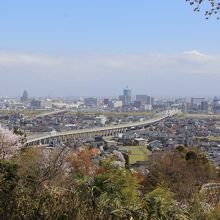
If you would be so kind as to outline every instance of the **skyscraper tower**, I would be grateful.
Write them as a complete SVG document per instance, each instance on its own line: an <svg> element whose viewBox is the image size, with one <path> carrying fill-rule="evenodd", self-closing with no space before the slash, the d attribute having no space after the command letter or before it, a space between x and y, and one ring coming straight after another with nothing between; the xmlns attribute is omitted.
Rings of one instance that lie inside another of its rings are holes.
<svg viewBox="0 0 220 220"><path fill-rule="evenodd" d="M21 96L21 101L24 102L28 101L28 92L25 90L23 93L22 98Z"/></svg>
<svg viewBox="0 0 220 220"><path fill-rule="evenodd" d="M123 91L123 104L126 105L130 105L131 103L131 88L130 90L127 86Z"/></svg>

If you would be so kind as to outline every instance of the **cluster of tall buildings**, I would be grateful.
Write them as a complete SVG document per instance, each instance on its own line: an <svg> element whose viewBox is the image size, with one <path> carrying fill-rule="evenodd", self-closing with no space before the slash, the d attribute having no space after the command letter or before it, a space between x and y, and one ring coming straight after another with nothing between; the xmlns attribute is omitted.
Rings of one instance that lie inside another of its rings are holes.
<svg viewBox="0 0 220 220"><path fill-rule="evenodd" d="M214 97L213 99L209 99L198 97L192 97L190 103L185 102L185 111L189 112L200 113L220 113L220 97Z"/></svg>
<svg viewBox="0 0 220 220"><path fill-rule="evenodd" d="M123 94L119 96L119 99L115 98L109 99L111 98L98 99L94 97L92 97L84 98L84 104L86 107L93 108L97 108L101 106L103 106L106 108L120 108L122 107L126 109L127 108L131 109L132 108L136 108L144 110L151 110L155 99L147 95L136 95L136 99L135 100L133 96L132 98L132 90L127 87L123 90Z"/></svg>
<svg viewBox="0 0 220 220"><path fill-rule="evenodd" d="M61 100L42 99L36 98L30 98L27 91L24 91L21 97L19 102L14 101L10 103L4 101L0 103L0 108L7 108L11 106L15 108L39 109L64 108L68 108L83 109L87 110L89 109L96 110L94 109L113 110L117 109L120 110L132 110L149 111L153 110L157 111L164 110L174 107L178 108L185 112L198 113L220 113L220 97L216 97L208 99L201 97L184 98L168 99L163 98L159 99L155 99L147 94L137 94L136 96L132 95L132 91L130 88L126 87L123 91L122 95L117 98L104 98L104 99L93 97L80 98L77 100L69 100L71 101Z"/></svg>
<svg viewBox="0 0 220 220"><path fill-rule="evenodd" d="M208 105L209 107L208 101L205 100L205 98L193 98L192 96L191 101L191 111L199 111L204 112L208 111Z"/></svg>
<svg viewBox="0 0 220 220"><path fill-rule="evenodd" d="M147 109L145 110L150 110L154 104L154 98L149 96L150 95L136 95L135 107L139 108L144 107Z"/></svg>
<svg viewBox="0 0 220 220"><path fill-rule="evenodd" d="M142 108L146 110L150 110L151 109L153 104L154 104L154 98L149 96L149 95L142 94L140 95L136 95L136 99L134 100L132 100L132 91L128 87L123 90L123 95L119 96L119 100L121 100L124 107L125 106L132 106L138 108Z"/></svg>

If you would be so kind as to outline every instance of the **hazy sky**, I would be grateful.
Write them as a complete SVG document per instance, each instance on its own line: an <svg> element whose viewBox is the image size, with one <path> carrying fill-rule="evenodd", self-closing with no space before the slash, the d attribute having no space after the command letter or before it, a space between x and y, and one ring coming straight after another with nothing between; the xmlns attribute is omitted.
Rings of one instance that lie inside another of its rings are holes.
<svg viewBox="0 0 220 220"><path fill-rule="evenodd" d="M125 86L129 86L136 94L148 94L158 96L187 96L191 95L204 96L220 95L220 46L219 42L220 30L220 22L214 18L207 21L202 14L193 13L193 8L183 0L152 1L148 0L18 0L0 0L0 96L10 95L8 96L20 95L24 89L28 90L29 94L35 96L45 96L49 95L58 96L99 96L118 95Z"/></svg>

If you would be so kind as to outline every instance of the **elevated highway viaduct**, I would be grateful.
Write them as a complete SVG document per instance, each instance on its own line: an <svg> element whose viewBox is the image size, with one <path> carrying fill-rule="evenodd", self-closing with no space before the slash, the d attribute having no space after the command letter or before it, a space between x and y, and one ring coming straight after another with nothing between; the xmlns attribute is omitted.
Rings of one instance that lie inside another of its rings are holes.
<svg viewBox="0 0 220 220"><path fill-rule="evenodd" d="M151 119L144 121L132 123L123 124L111 126L101 127L87 129L71 130L73 131L58 132L47 134L43 134L39 136L33 136L28 137L26 142L25 145L27 146L44 145L56 141L64 143L71 139L72 140L76 140L77 138L84 137L88 137L101 136L105 137L110 136L115 136L121 133L125 133L128 129L135 128L142 128L148 125L161 121L170 116L173 116L179 113L178 112L177 110L170 110L165 112L160 113L155 117Z"/></svg>

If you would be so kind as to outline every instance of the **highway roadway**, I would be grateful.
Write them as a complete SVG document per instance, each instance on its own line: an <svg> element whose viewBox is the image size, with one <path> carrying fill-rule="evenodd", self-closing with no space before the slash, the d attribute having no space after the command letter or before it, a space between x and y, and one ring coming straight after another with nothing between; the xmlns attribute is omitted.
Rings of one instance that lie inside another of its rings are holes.
<svg viewBox="0 0 220 220"><path fill-rule="evenodd" d="M139 127L148 125L162 120L170 116L172 116L178 114L179 112L178 110L172 109L174 110L169 110L164 112L158 113L157 116L151 119L144 121L139 122L122 124L111 126L99 127L87 129L82 129L74 130L70 131L58 132L44 133L40 135L31 136L27 137L27 139L26 144L30 144L29 145L35 142L41 141L50 138L54 138L64 136L76 135L89 133L93 133L100 132L117 130L130 128L135 127Z"/></svg>

